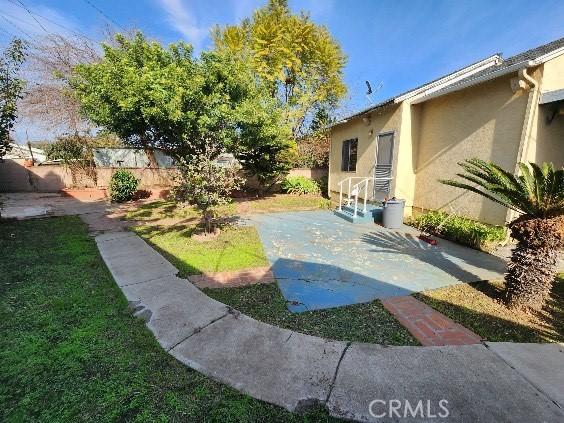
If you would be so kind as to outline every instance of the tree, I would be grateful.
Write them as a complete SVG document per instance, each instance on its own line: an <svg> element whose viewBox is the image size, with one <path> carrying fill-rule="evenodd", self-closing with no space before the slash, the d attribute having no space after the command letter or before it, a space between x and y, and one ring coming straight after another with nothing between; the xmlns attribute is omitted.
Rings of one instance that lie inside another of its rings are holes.
<svg viewBox="0 0 564 423"><path fill-rule="evenodd" d="M171 133L176 135L181 124L182 114L181 106L188 94L185 89L197 85L198 79L193 80L193 70L196 66L192 57L192 47L182 42L165 49L156 42L150 42L138 31L131 39L117 33L114 45L102 43L103 57L98 63L81 64L75 67L71 86L84 114L94 123L110 132L117 134L127 145L145 150L153 167L157 165L152 152L152 148L160 148L173 155L180 154L181 139L171 137Z"/></svg>
<svg viewBox="0 0 564 423"><path fill-rule="evenodd" d="M92 128L92 124L80 112L80 102L73 96L69 83L75 66L79 64L92 63L100 60L100 55L95 45L87 39L81 38L68 38L58 34L49 34L32 45L28 51L28 64L26 68L26 75L29 82L25 96L20 103L22 116L50 131L76 135L88 134Z"/></svg>
<svg viewBox="0 0 564 423"><path fill-rule="evenodd" d="M555 170L551 163L545 163L540 166L534 163L527 164L519 163L520 175L516 176L492 163L477 159L472 159L459 164L467 172L456 174L470 183L453 180L443 180L442 183L476 193L519 213L519 217L508 224L511 235L517 242L508 265L506 277L505 300L509 307L541 309L550 294L552 284L555 278L559 251L564 247L564 169Z"/></svg>
<svg viewBox="0 0 564 423"><path fill-rule="evenodd" d="M205 232L211 234L214 230L214 219L217 215L218 207L228 203L232 192L240 188L243 180L238 174L239 170L236 166L228 165L221 165L212 158L218 153L211 148L207 151L200 153L187 159L182 159L178 164L180 175L180 182L174 190L174 194L177 200L191 202L202 212Z"/></svg>
<svg viewBox="0 0 564 423"><path fill-rule="evenodd" d="M17 118L17 103L18 99L22 98L22 93L26 83L18 77L19 70L25 59L25 46L23 41L18 39L14 39L3 52L0 58L0 159L6 154L9 148L9 135Z"/></svg>
<svg viewBox="0 0 564 423"><path fill-rule="evenodd" d="M275 100L269 96L264 84L254 76L250 64L222 52L208 52L195 59L192 55L192 48L184 43L174 44L165 49L157 43L147 41L140 32L131 39L116 35L116 46L103 45L104 56L101 62L76 66L72 84L84 112L96 124L119 135L127 145L148 149L160 148L179 161L205 154L211 161L224 152L234 153L240 160L246 172L265 180L277 176L283 167L279 162L286 151L293 146L282 123L282 114ZM272 163L265 170L264 163Z"/></svg>
<svg viewBox="0 0 564 423"><path fill-rule="evenodd" d="M271 96L276 98L284 107L286 121L290 127L295 140L306 132L308 120L320 109L331 110L346 93L346 88L341 77L346 59L339 45L332 37L327 28L313 23L307 14L294 15L290 12L286 0L270 0L266 6L257 10L251 18L245 20L239 25L216 28L213 35L216 49L228 52L243 60L251 60L255 72L267 85Z"/></svg>

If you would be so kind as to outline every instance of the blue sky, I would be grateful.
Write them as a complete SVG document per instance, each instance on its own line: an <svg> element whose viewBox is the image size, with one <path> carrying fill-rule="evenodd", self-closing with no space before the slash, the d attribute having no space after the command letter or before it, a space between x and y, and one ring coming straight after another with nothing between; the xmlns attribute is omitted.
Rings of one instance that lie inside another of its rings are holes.
<svg viewBox="0 0 564 423"><path fill-rule="evenodd" d="M348 58L348 63L344 74L350 97L346 100L347 110L367 106L364 81L369 80L374 88L382 84L371 100L376 102L418 85L496 52L502 52L505 57L564 36L564 0L518 1L454 1L300 0L289 0L290 6L294 11L307 10L315 22L326 25L342 47ZM169 43L182 39L192 43L197 51L210 48L209 29L217 24L222 25L236 23L266 2L264 0L21 0L45 29L41 27L17 0L0 0L0 45L4 45L11 35L37 37L46 32L80 33L98 41L102 36L102 27L108 24L125 28L139 28L151 37Z"/></svg>

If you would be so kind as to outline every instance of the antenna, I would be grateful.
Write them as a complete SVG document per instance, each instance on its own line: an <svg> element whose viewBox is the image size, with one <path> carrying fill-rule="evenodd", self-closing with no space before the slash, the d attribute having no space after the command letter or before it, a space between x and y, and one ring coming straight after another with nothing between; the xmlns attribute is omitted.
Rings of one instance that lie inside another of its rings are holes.
<svg viewBox="0 0 564 423"><path fill-rule="evenodd" d="M376 93L381 89L383 85L383 81L380 82L374 91L373 90L371 85L369 81L365 79L366 88L367 86L366 98L369 105L375 104L373 99L371 95Z"/></svg>

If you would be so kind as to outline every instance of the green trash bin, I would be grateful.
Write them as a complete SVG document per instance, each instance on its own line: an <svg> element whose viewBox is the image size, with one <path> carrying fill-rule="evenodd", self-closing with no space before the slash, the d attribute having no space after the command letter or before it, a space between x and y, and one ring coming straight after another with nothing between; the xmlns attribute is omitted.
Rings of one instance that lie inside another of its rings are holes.
<svg viewBox="0 0 564 423"><path fill-rule="evenodd" d="M383 213L382 222L384 227L391 229L398 229L402 227L403 223L404 214L405 200L392 198L392 199L385 201L383 205Z"/></svg>

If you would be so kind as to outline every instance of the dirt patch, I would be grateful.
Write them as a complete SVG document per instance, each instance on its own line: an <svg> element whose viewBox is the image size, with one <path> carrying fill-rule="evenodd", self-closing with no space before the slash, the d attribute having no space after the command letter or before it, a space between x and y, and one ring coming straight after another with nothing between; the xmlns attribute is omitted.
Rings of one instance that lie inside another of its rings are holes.
<svg viewBox="0 0 564 423"><path fill-rule="evenodd" d="M213 232L208 233L203 231L193 233L191 237L193 239L200 242L204 242L211 241L215 239L220 235L221 231L217 226L213 231Z"/></svg>

